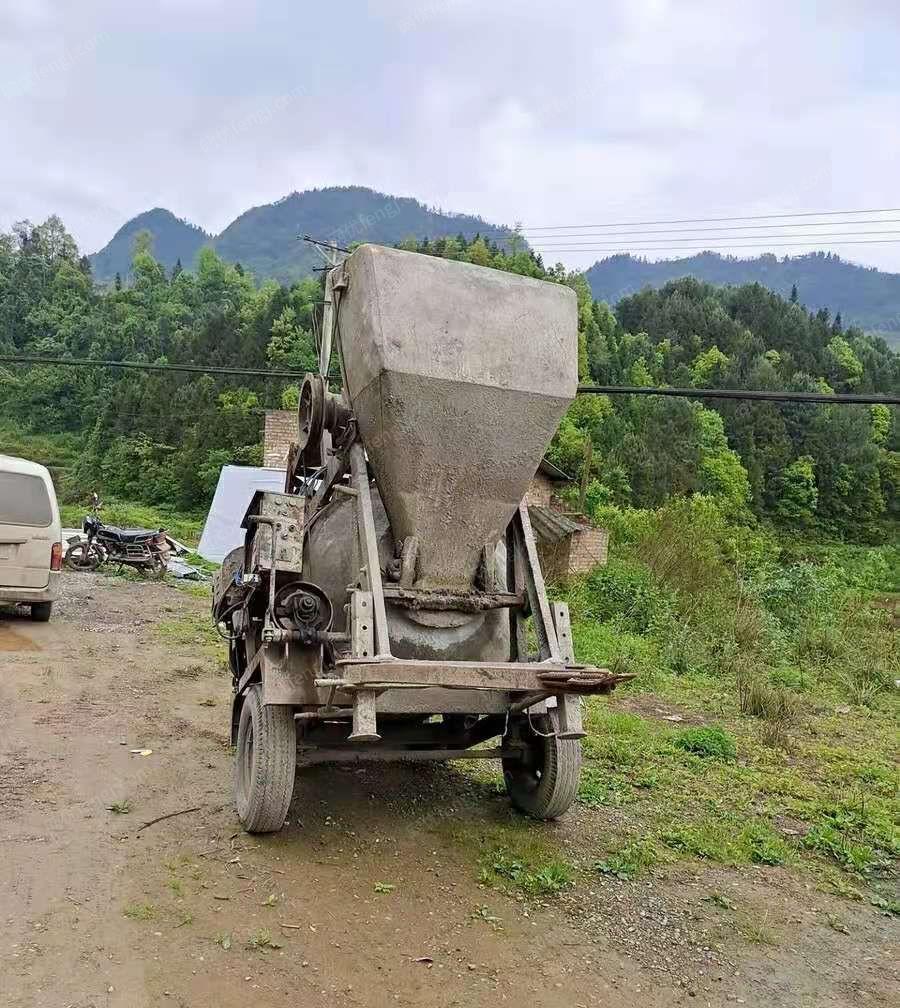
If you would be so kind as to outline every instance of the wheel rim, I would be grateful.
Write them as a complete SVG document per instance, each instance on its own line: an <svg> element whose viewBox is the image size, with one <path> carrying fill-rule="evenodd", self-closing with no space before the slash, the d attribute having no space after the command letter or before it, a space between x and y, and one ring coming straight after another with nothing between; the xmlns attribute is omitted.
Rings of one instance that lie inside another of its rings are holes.
<svg viewBox="0 0 900 1008"><path fill-rule="evenodd" d="M540 736L532 724L526 723L522 728L520 739L526 745L519 759L504 767L504 772L508 780L521 792L531 794L539 789L544 775L547 757L547 739Z"/></svg>
<svg viewBox="0 0 900 1008"><path fill-rule="evenodd" d="M79 545L74 548L70 554L76 567L89 569L95 565L93 554L85 545Z"/></svg>

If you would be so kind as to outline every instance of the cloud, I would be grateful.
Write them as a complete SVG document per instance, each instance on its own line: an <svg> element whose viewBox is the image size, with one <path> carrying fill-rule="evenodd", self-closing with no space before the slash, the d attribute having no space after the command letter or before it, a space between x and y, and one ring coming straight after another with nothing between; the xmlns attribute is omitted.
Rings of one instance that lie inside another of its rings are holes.
<svg viewBox="0 0 900 1008"><path fill-rule="evenodd" d="M897 202L900 102L900 8L891 1L804 0L788 6L769 0L617 0L593 6L566 0L551 5L535 0L423 0L419 4L389 0L308 6L285 0L237 4L216 0L150 0L136 7L98 0L78 4L7 1L0 8L0 226L58 211L86 250L97 249L128 216L160 204L214 232L246 208L313 185L360 183L499 222L545 225L891 206ZM900 271L900 245L832 246L852 258ZM559 256L572 265L585 265L597 257L590 251Z"/></svg>

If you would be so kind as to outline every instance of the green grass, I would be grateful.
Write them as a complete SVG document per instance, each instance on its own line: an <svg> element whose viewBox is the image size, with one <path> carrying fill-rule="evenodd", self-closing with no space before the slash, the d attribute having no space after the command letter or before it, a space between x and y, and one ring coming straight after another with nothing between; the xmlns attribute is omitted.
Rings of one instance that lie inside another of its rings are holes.
<svg viewBox="0 0 900 1008"><path fill-rule="evenodd" d="M81 447L82 439L80 435L68 433L61 433L49 435L29 433L10 421L5 421L0 424L0 453L28 459L44 465L51 470L55 483L60 484L65 473L76 461Z"/></svg>
<svg viewBox="0 0 900 1008"><path fill-rule="evenodd" d="M135 902L125 906L123 910L123 915L130 920L141 921L148 921L153 919L156 914L156 908L151 904L144 902Z"/></svg>
<svg viewBox="0 0 900 1008"><path fill-rule="evenodd" d="M264 929L260 929L250 936L246 942L248 949L265 952L272 950L282 949L283 945L274 939L269 931ZM224 941L222 942L223 949L225 947Z"/></svg>
<svg viewBox="0 0 900 1008"><path fill-rule="evenodd" d="M186 613L175 618L162 621L155 628L156 633L162 641L181 650L197 651L220 660L224 660L226 653L225 643L215 628L209 615L205 613Z"/></svg>
<svg viewBox="0 0 900 1008"><path fill-rule="evenodd" d="M198 543L206 515L192 515L149 505L110 498L103 500L103 505L100 515L105 523L122 527L157 528L165 528L172 537L188 546L192 546ZM86 503L62 503L60 509L63 526L80 528L83 519L90 509Z"/></svg>
<svg viewBox="0 0 900 1008"><path fill-rule="evenodd" d="M69 433L41 434L28 432L10 421L0 422L0 453L29 459L49 467L59 498L66 496L66 475L76 462L83 447L83 435ZM198 542L206 514L187 514L167 508L109 498L104 500L102 516L107 523L127 527L166 528L172 536L191 547ZM60 502L61 521L64 526L80 528L82 520L88 509L88 501L79 502Z"/></svg>
<svg viewBox="0 0 900 1008"><path fill-rule="evenodd" d="M578 873L574 864L557 850L554 842L545 835L545 827L514 818L509 824L491 824L458 821L433 826L434 831L448 833L451 840L466 850L477 865L477 878L482 885L505 892L517 892L531 897L552 895L575 883Z"/></svg>
<svg viewBox="0 0 900 1008"><path fill-rule="evenodd" d="M667 723L616 709L627 697L587 700L584 720L589 733L583 744L585 759L579 802L626 809L625 824L598 844L596 861L602 871L630 877L662 861L688 856L727 864L787 864L814 871L823 864L834 864L863 883L893 869L900 851L895 824L899 810L892 760L895 730L892 710L857 712L855 719L823 711L809 715L805 724L793 730L791 759L761 742L759 727L739 712L736 695L729 702L711 687L709 705L734 741L736 758L709 758L707 740L720 738L715 729L678 729ZM658 681L654 696L689 710L702 709L703 692L694 684ZM847 744L822 743L837 733Z"/></svg>

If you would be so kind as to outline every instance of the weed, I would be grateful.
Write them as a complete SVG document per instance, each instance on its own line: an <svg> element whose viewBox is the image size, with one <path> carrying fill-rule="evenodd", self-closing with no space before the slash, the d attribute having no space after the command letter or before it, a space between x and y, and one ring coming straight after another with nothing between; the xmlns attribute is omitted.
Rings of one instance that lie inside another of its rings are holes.
<svg viewBox="0 0 900 1008"><path fill-rule="evenodd" d="M267 907L272 907L276 906L279 902L281 897L274 893L271 893L261 904L262 906Z"/></svg>
<svg viewBox="0 0 900 1008"><path fill-rule="evenodd" d="M214 941L224 949L222 950L228 951L232 945L232 937L230 933L221 933L216 935Z"/></svg>
<svg viewBox="0 0 900 1008"><path fill-rule="evenodd" d="M850 931L840 918L835 915L830 913L826 913L826 922L831 929L837 932L845 935L849 935Z"/></svg>
<svg viewBox="0 0 900 1008"><path fill-rule="evenodd" d="M546 895L556 893L574 882L574 870L569 863L559 858L551 858L532 864L514 856L505 848L496 848L482 858L482 868L478 878L483 884L504 886L510 882L516 888L530 895Z"/></svg>
<svg viewBox="0 0 900 1008"><path fill-rule="evenodd" d="M739 707L742 714L752 716L786 725L793 725L799 721L802 704L800 698L782 687L773 687L759 677L753 676L741 676L738 681Z"/></svg>
<svg viewBox="0 0 900 1008"><path fill-rule="evenodd" d="M621 880L630 880L647 868L657 864L660 860L660 854L653 840L640 840L628 844L620 850L595 863L594 868L601 873L613 876Z"/></svg>
<svg viewBox="0 0 900 1008"><path fill-rule="evenodd" d="M206 665L198 664L192 664L190 665L180 666L173 669L173 674L181 678L190 679L196 679L204 675L209 671Z"/></svg>
<svg viewBox="0 0 900 1008"><path fill-rule="evenodd" d="M674 737L673 744L679 749L702 757L719 759L725 761L735 760L736 750L734 741L728 733L718 726L706 727L688 728L681 731Z"/></svg>
<svg viewBox="0 0 900 1008"><path fill-rule="evenodd" d="M741 826L738 820L720 816L688 824L680 825L663 832L661 839L670 848L702 858L729 865L752 863L772 865L785 863L791 859L791 851L787 844L763 823Z"/></svg>
<svg viewBox="0 0 900 1008"><path fill-rule="evenodd" d="M184 889L182 881L176 877L173 876L168 879L166 884L176 898L182 898L184 894Z"/></svg>
<svg viewBox="0 0 900 1008"><path fill-rule="evenodd" d="M804 836L803 843L806 848L814 850L831 858L846 868L863 875L871 871L879 860L874 850L870 845L857 843L847 840L840 830L832 826L824 824L816 824Z"/></svg>
<svg viewBox="0 0 900 1008"><path fill-rule="evenodd" d="M753 944L761 944L772 945L776 943L775 936L767 925L768 910L759 919L745 915L737 922L736 931Z"/></svg>
<svg viewBox="0 0 900 1008"><path fill-rule="evenodd" d="M123 911L124 916L130 920L143 921L148 921L154 918L157 909L151 904L144 902L142 903L133 903L126 905Z"/></svg>
<svg viewBox="0 0 900 1008"><path fill-rule="evenodd" d="M396 888L395 884L380 881L375 883L373 888L375 893L382 894L388 894L394 892Z"/></svg>
<svg viewBox="0 0 900 1008"><path fill-rule="evenodd" d="M161 621L156 627L156 632L166 644L178 647L205 651L218 657L224 654L224 643L207 615L203 613L186 613L174 619Z"/></svg>
<svg viewBox="0 0 900 1008"><path fill-rule="evenodd" d="M492 913L487 905L477 906L470 916L470 920L482 921L487 923L496 930L502 929L502 922L500 918Z"/></svg>
<svg viewBox="0 0 900 1008"><path fill-rule="evenodd" d="M175 927L178 928L188 925L194 924L194 918L193 914L189 912L185 912L182 916L179 922Z"/></svg>
<svg viewBox="0 0 900 1008"><path fill-rule="evenodd" d="M731 911L737 911L737 906L731 902L723 894L716 892L712 892L708 898L710 902L711 902L723 909Z"/></svg>
<svg viewBox="0 0 900 1008"><path fill-rule="evenodd" d="M896 898L887 898L880 896L874 896L870 901L872 905L881 911L884 915L888 916L892 915L896 916L900 916L900 901Z"/></svg>
<svg viewBox="0 0 900 1008"><path fill-rule="evenodd" d="M107 806L107 810L116 814L127 814L131 812L131 804L129 800L126 799L113 802Z"/></svg>
<svg viewBox="0 0 900 1008"><path fill-rule="evenodd" d="M247 943L247 948L264 952L270 949L279 949L284 946L275 940L269 931L261 928L248 938Z"/></svg>
<svg viewBox="0 0 900 1008"><path fill-rule="evenodd" d="M750 860L755 863L773 866L784 863L787 858L787 847L781 839L764 830L756 831L751 831L746 835L750 853Z"/></svg>

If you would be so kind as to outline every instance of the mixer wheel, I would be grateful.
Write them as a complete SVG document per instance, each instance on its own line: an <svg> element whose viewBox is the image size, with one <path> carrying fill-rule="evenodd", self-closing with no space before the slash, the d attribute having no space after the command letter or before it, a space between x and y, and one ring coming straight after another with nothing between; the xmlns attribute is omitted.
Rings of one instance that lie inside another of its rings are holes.
<svg viewBox="0 0 900 1008"><path fill-rule="evenodd" d="M510 739L525 743L523 758L506 758L502 760L505 784L513 805L521 811L535 818L544 820L555 819L566 811L575 799L579 783L582 757L580 741L576 739L562 739L556 734L559 730L558 709L551 709L544 715L519 718L510 727Z"/></svg>
<svg viewBox="0 0 900 1008"><path fill-rule="evenodd" d="M283 705L267 705L262 703L262 690L260 684L254 684L247 692L239 715L235 761L235 801L239 817L245 829L251 833L273 832L282 829L290 804L296 771L296 730L292 707Z"/></svg>

